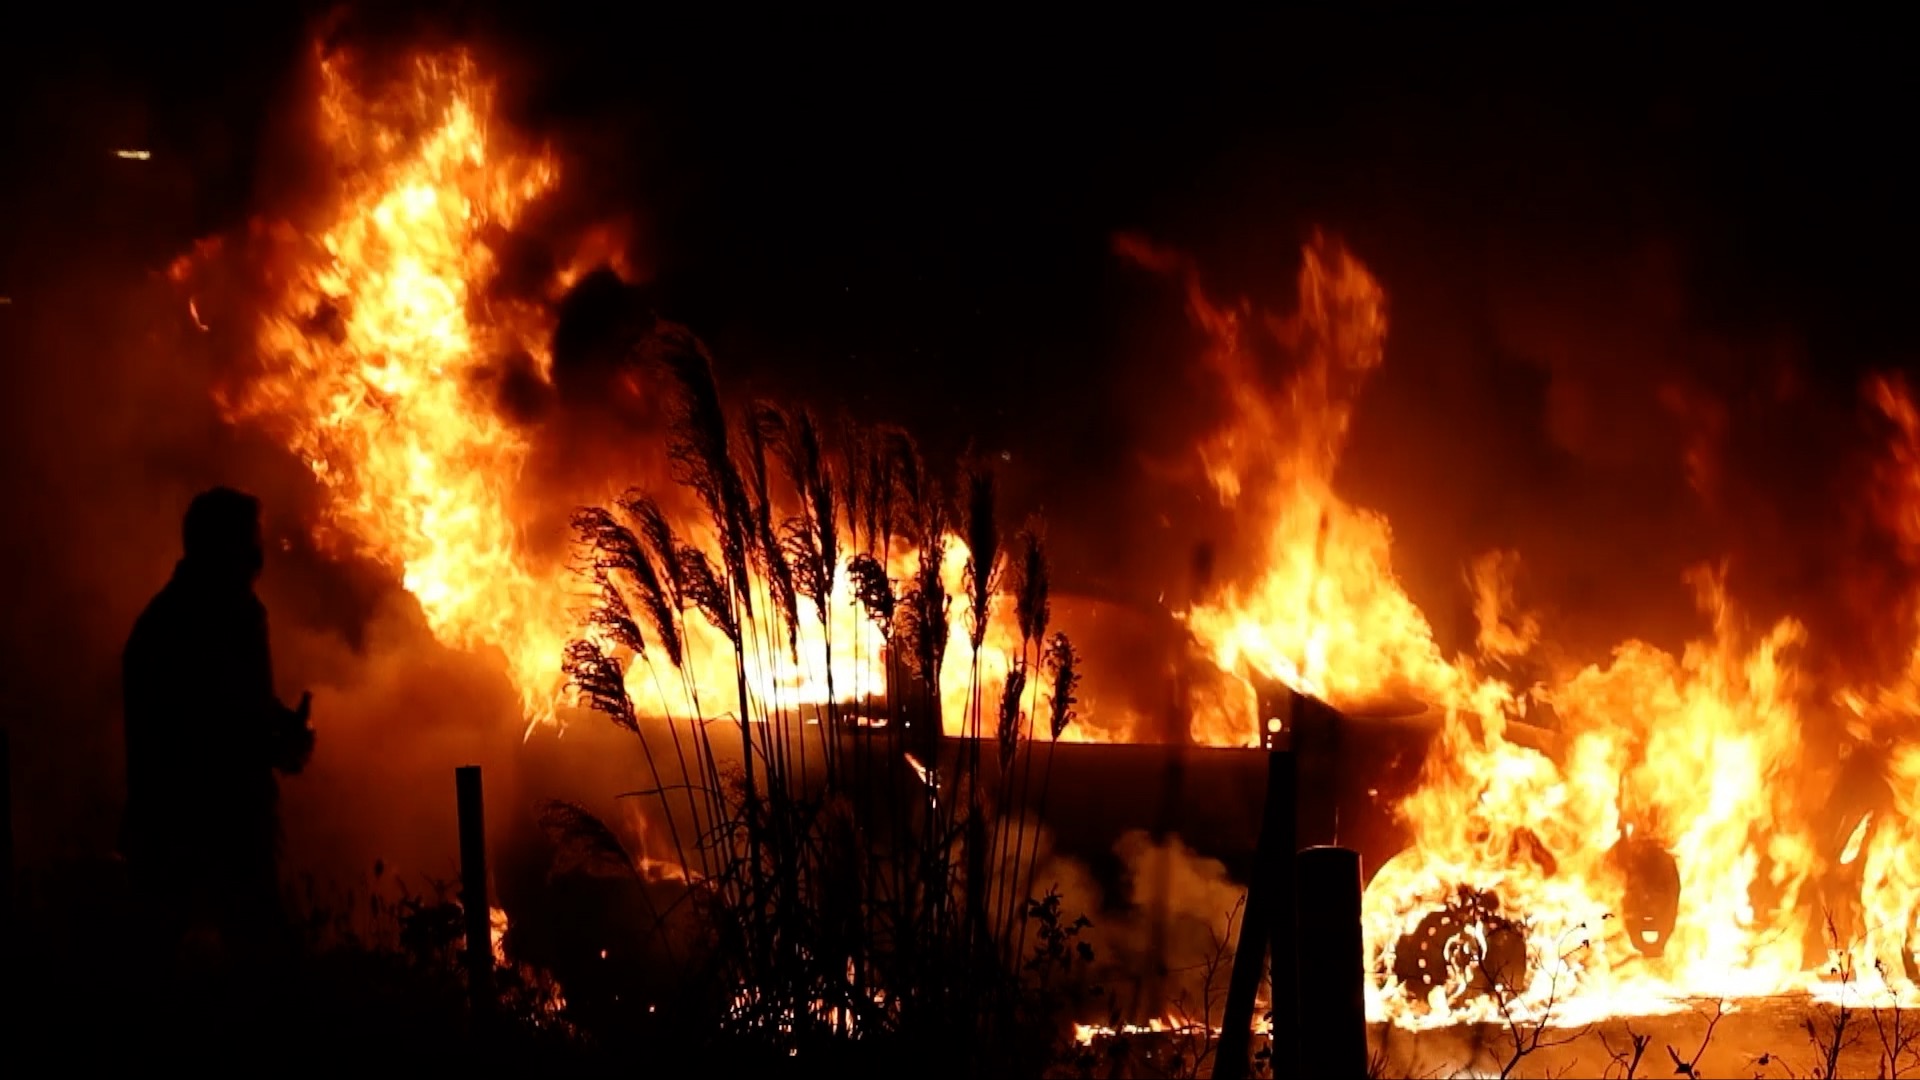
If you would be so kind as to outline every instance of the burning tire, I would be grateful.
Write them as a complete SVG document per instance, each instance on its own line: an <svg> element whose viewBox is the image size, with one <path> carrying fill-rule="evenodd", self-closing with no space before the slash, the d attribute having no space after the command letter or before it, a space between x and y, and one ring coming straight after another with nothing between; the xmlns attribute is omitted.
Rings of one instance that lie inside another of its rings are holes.
<svg viewBox="0 0 1920 1080"><path fill-rule="evenodd" d="M1394 975L1407 993L1422 1000L1429 999L1435 989L1441 989L1451 1004L1476 996L1511 994L1528 983L1529 962L1524 931L1500 913L1500 900L1489 892L1462 886L1453 900L1423 917L1413 930L1401 938L1394 951Z"/></svg>
<svg viewBox="0 0 1920 1080"><path fill-rule="evenodd" d="M1650 957L1660 956L1676 925L1681 884L1677 864L1671 854L1654 841L1641 837L1628 837L1615 846L1610 855L1625 880L1622 921L1636 949Z"/></svg>

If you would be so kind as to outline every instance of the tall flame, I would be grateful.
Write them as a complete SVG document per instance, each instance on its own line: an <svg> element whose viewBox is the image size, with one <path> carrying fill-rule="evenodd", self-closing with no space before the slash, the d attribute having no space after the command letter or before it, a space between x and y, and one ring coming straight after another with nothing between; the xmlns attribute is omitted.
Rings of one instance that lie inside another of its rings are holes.
<svg viewBox="0 0 1920 1080"><path fill-rule="evenodd" d="M422 55L384 92L368 93L342 55L319 55L318 136L340 184L323 219L307 231L278 227L283 267L257 329L258 369L215 393L229 421L260 424L303 460L328 494L319 536L337 550L369 556L395 570L438 639L452 647L502 652L530 725L554 721L561 699L563 646L581 631L582 588L565 565L532 554L522 532L535 511L519 487L535 443L501 400L503 379L514 369L551 384L553 314L547 305L498 295L499 244L527 209L557 189L561 173L552 152L520 145L495 117L495 91L469 54ZM696 623L689 632L687 680L658 680L637 665L630 678L632 695L642 711L685 716L695 702L728 700L734 688L733 648L716 630ZM794 655L748 655L751 714L764 717L769 701L820 704L827 694L827 636L807 611ZM880 635L861 612L843 575L829 602L834 684L843 689L882 684ZM1011 612L996 611L981 659L982 684L997 689L1010 663ZM941 682L947 726L957 733L970 696L971 657L945 665ZM940 577L958 598L969 554L964 542L948 537ZM896 545L888 571L908 577L917 553ZM182 281L219 247L208 245L174 266ZM684 538L714 549L709 526L682 521ZM963 599L952 610L953 640L962 640L970 613ZM569 265L550 284L556 297L580 275ZM593 233L580 257L616 255ZM612 461L604 485L610 493L624 485Z"/></svg>
<svg viewBox="0 0 1920 1080"><path fill-rule="evenodd" d="M1701 566L1688 574L1708 631L1677 656L1639 640L1620 643L1607 663L1550 671L1537 685L1511 685L1508 662L1531 654L1546 628L1515 604L1516 553L1488 552L1466 569L1479 627L1474 655L1444 656L1425 616L1395 579L1386 517L1345 502L1331 483L1360 389L1385 357L1385 297L1377 281L1340 244L1318 237L1304 250L1296 311L1279 318L1208 297L1188 261L1131 241L1123 249L1146 266L1182 275L1193 320L1210 337L1208 360L1230 392L1230 421L1199 449L1214 488L1258 540L1252 568L1186 613L1188 624L1226 672L1272 679L1351 711L1387 697L1419 699L1443 718L1420 785L1398 808L1412 843L1371 878L1364 903L1373 1017L1416 1027L1554 1013L1559 1018L1672 1010L1686 996L1835 990L1818 979L1835 946L1851 971L1879 978L1914 966L1907 939L1920 886L1920 830L1909 798L1852 822L1849 840L1827 851L1811 786L1826 779L1805 752L1806 711L1818 695L1796 661L1807 632L1795 618L1750 627L1728 592L1725 566ZM1880 480L1879 509L1891 533L1920 555L1920 419L1902 383L1877 379L1867 393L1896 431ZM1920 649L1908 672L1889 687L1844 690L1839 696L1883 733L1909 732L1920 707ZM1859 861L1861 931L1842 941L1821 911L1833 871ZM1659 890L1660 859L1670 858L1678 904L1667 939L1622 917ZM1256 714L1243 710L1224 729L1196 711L1194 737L1214 744L1249 745L1258 737ZM1276 390L1254 361L1259 344L1277 345L1294 366ZM1901 743L1889 758L1896 789L1904 793L1920 771L1914 745ZM1516 744L1511 725L1538 714L1552 718L1549 747Z"/></svg>
<svg viewBox="0 0 1920 1080"><path fill-rule="evenodd" d="M1442 656L1425 615L1403 590L1392 570L1392 532L1385 515L1346 503L1332 486L1359 392L1384 359L1387 325L1385 292L1362 264L1337 242L1320 237L1304 251L1297 312L1284 318L1257 313L1247 304L1225 307L1205 294L1190 263L1132 240L1122 250L1147 265L1183 273L1190 312L1211 338L1207 361L1229 389L1231 419L1199 452L1222 503L1235 507L1258 541L1258 569L1185 613L1188 625L1225 672L1263 675L1338 705L1355 705L1386 694L1414 694L1439 704L1497 706L1506 698L1505 688ZM1214 745L1257 745L1259 734L1250 711L1223 730L1210 724L1217 712L1197 713L1195 740ZM1297 366L1278 393L1268 388L1254 354L1261 336L1294 358ZM1502 567L1488 565L1489 586Z"/></svg>
<svg viewBox="0 0 1920 1080"><path fill-rule="evenodd" d="M530 357L542 379L549 375L548 324L539 308L487 295L498 266L490 238L510 228L525 207L555 187L559 171L551 156L506 148L491 125L492 92L465 55L419 58L401 90L383 99L362 97L335 57L322 58L319 133L343 183L328 221L314 233L257 334L262 371L221 398L231 420L258 421L282 436L328 491L326 536L396 568L438 637L459 648L504 647L530 714L547 717L566 623L563 594L532 570L516 527L515 485L531 451L528 437L503 415L497 403L498 373L517 354Z"/></svg>

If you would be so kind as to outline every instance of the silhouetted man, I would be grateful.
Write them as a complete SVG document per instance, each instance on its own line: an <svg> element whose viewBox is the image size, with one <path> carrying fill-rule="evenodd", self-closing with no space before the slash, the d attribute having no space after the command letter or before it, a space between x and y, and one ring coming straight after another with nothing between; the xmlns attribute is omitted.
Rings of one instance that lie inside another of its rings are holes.
<svg viewBox="0 0 1920 1080"><path fill-rule="evenodd" d="M198 930L213 930L230 957L256 959L285 943L278 877L277 771L297 774L312 753L313 733L307 722L310 695L292 710L279 701L274 688L265 609L252 591L264 559L258 500L235 490L219 487L196 496L184 517L184 553L170 580L138 618L122 658L128 794L121 846L162 963L178 959L180 946Z"/></svg>

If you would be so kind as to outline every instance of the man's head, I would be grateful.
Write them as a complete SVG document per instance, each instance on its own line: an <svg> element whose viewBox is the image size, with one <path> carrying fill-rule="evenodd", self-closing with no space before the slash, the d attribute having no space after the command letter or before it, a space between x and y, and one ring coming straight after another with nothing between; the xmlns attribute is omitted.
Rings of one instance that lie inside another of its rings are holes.
<svg viewBox="0 0 1920 1080"><path fill-rule="evenodd" d="M250 581L260 574L264 558L260 503L255 497L230 488L219 487L201 493L191 501L183 522L183 545L186 560L202 568Z"/></svg>

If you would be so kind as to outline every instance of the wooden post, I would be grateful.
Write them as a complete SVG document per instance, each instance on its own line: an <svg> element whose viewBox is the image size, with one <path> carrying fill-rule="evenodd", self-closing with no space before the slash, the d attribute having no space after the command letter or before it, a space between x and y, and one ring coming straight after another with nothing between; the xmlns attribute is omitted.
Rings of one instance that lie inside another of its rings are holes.
<svg viewBox="0 0 1920 1080"><path fill-rule="evenodd" d="M1154 843L1160 847L1154 879L1151 906L1149 953L1151 966L1134 1011L1138 1015L1140 1001L1144 1000L1156 1014L1164 1011L1166 982L1169 971L1168 940L1172 884L1173 851L1167 840L1177 831L1179 809L1185 786L1186 756L1191 737L1189 727L1183 727L1175 740L1166 744L1167 758L1163 772L1160 802L1152 832ZM1185 686L1181 685L1178 701L1187 701ZM1186 712L1176 707L1174 715L1183 719Z"/></svg>
<svg viewBox="0 0 1920 1080"><path fill-rule="evenodd" d="M15 854L12 812L11 761L9 731L0 728L0 944L5 943L12 933L15 874Z"/></svg>
<svg viewBox="0 0 1920 1080"><path fill-rule="evenodd" d="M1298 962L1296 922L1297 895L1295 855L1299 849L1298 818L1300 756L1289 748L1276 770L1270 766L1270 785L1278 787L1282 794L1273 819L1265 826L1277 837L1268 855L1269 878L1268 919L1268 973L1272 1019L1271 1040L1276 1058L1286 1054L1304 1029L1299 1022Z"/></svg>
<svg viewBox="0 0 1920 1080"><path fill-rule="evenodd" d="M1294 754L1300 782L1297 839L1301 847L1339 844L1339 812L1342 794L1342 747L1344 722L1340 714L1319 699L1299 695L1294 701L1289 726L1289 744Z"/></svg>
<svg viewBox="0 0 1920 1080"><path fill-rule="evenodd" d="M1348 848L1319 846L1297 853L1299 971L1312 991L1300 994L1299 1029L1312 1035L1298 1042L1298 1075L1343 1080L1360 1080L1367 1075L1368 1055L1364 991L1365 961L1361 920L1362 886L1360 854ZM1282 1075L1277 1060L1275 1074Z"/></svg>
<svg viewBox="0 0 1920 1080"><path fill-rule="evenodd" d="M1292 750L1279 748L1278 718L1269 722L1266 740L1269 752L1267 790L1254 871L1243 911L1213 1074L1219 1080L1241 1080L1250 1073L1253 1013L1261 976L1271 951L1271 982L1274 1019L1273 1043L1284 1054L1294 1036L1295 986L1293 914L1293 879L1297 780Z"/></svg>
<svg viewBox="0 0 1920 1080"><path fill-rule="evenodd" d="M461 896L466 932L465 964L468 970L470 1001L475 1021L483 1025L488 1022L495 1007L494 974L486 843L480 766L469 765L456 768L456 783L461 871Z"/></svg>

